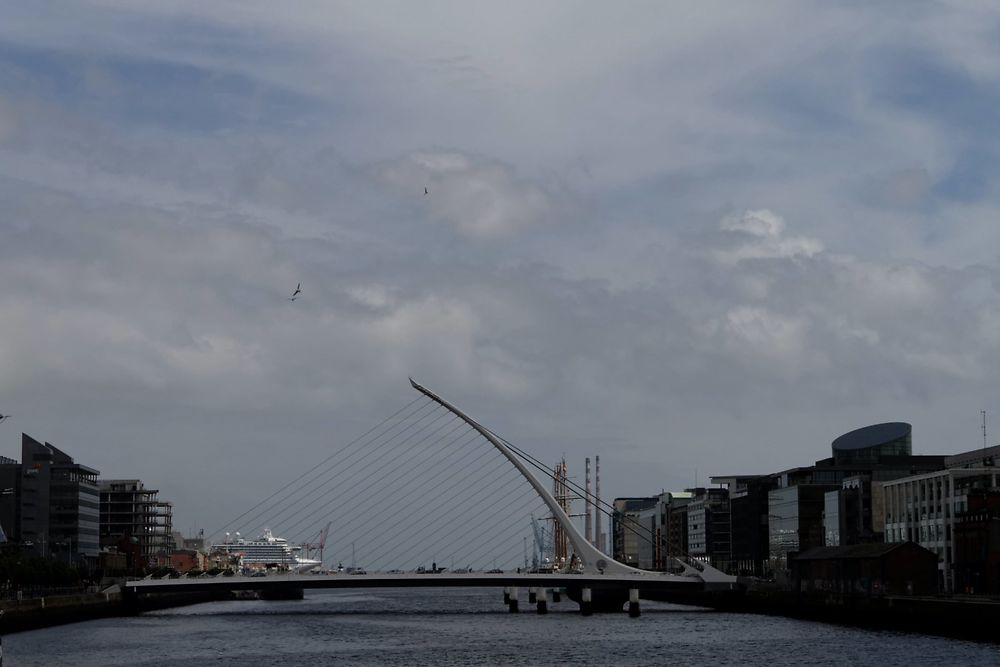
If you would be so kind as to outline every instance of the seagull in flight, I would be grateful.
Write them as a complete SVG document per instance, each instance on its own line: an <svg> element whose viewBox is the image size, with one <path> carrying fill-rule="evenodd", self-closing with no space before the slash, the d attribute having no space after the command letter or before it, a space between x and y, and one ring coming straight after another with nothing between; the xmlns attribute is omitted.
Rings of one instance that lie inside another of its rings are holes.
<svg viewBox="0 0 1000 667"><path fill-rule="evenodd" d="M296 288L293 292L291 296L292 297L288 297L288 300L293 301L297 299L299 294L301 293L301 283L298 283Z"/></svg>
<svg viewBox="0 0 1000 667"><path fill-rule="evenodd" d="M7 415L1 414L0 414L0 422L2 422L10 418L12 416L8 414Z"/></svg>
<svg viewBox="0 0 1000 667"><path fill-rule="evenodd" d="M426 186L424 189L424 195L428 195L429 194L428 189Z"/></svg>

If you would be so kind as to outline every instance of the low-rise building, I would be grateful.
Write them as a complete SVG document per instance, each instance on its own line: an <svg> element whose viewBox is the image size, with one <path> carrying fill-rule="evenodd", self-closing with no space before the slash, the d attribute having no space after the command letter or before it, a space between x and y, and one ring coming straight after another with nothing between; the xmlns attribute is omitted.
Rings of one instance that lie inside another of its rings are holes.
<svg viewBox="0 0 1000 667"><path fill-rule="evenodd" d="M845 596L902 595L928 595L937 592L937 555L912 542L891 544L874 543L834 547L814 547L791 557L789 561L794 588L803 592L821 592Z"/></svg>
<svg viewBox="0 0 1000 667"><path fill-rule="evenodd" d="M182 573L197 570L205 571L212 568L207 567L206 556L199 551L191 549L174 549L168 556L167 563L170 567Z"/></svg>
<svg viewBox="0 0 1000 667"><path fill-rule="evenodd" d="M972 594L1000 595L1000 490L992 489L970 492L967 496L967 510L958 516L954 528L955 556L955 590Z"/></svg>

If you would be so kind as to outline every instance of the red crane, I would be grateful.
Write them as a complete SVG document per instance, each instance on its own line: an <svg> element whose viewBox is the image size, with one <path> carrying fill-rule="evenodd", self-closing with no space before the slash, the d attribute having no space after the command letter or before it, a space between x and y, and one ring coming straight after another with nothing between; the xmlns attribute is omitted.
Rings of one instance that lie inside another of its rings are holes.
<svg viewBox="0 0 1000 667"><path fill-rule="evenodd" d="M322 564L324 549L330 526L332 522L328 522L324 528L319 533L315 542L304 543L302 546L305 552L307 558L312 558L314 553L318 555L318 559Z"/></svg>

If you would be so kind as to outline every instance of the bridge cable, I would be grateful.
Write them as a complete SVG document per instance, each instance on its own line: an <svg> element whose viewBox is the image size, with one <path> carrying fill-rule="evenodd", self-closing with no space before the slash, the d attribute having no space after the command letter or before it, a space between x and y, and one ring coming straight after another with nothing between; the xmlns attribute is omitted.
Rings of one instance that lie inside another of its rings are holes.
<svg viewBox="0 0 1000 667"><path fill-rule="evenodd" d="M367 436L416 403L420 401L422 397L418 397L384 419L378 424L356 438L319 464L322 465ZM276 495L309 474L315 468L315 466L298 477L292 480L267 497L262 500L239 516L227 522L220 528L209 534L209 538L223 531L225 527L235 523L262 505L270 500Z"/></svg>
<svg viewBox="0 0 1000 667"><path fill-rule="evenodd" d="M320 489L332 482L336 477L357 465L363 462L369 457L391 443L409 430L413 428L435 412L437 410L431 410L412 423L382 442L353 462L335 474L333 478L328 478L319 485ZM271 512L272 518L275 512L279 511L280 504L287 501L290 508L293 502L298 502L304 498L291 499L297 495L302 496L306 496L318 489L311 489L307 486L302 486L297 488L278 501L278 505L268 508L254 515L253 520L256 521L263 517L266 513ZM325 471L321 471L306 483L311 484L317 480ZM379 435L375 440L386 436L389 430ZM347 457L347 461L354 456L353 452ZM410 415L415 414L427 406L424 406ZM426 425L419 430L422 431ZM250 521L248 520L244 525Z"/></svg>
<svg viewBox="0 0 1000 667"><path fill-rule="evenodd" d="M460 513L448 517L449 523L439 525L431 532L420 536L420 548L424 551L431 549L440 549L444 538L453 539L454 531L460 531L474 519L485 524L488 517L479 513L479 506L467 502ZM488 495L484 495L475 499L480 501L480 505L487 505L486 500L498 496L502 497L507 491L511 482L515 477L499 477L490 484L501 482L499 486ZM441 533L446 528L452 529L453 533L446 533L436 540ZM471 489L462 489L462 492L467 492ZM450 522L458 527L449 526Z"/></svg>
<svg viewBox="0 0 1000 667"><path fill-rule="evenodd" d="M409 525L405 532L395 535L397 539L415 530L422 529L428 520L433 517L437 509L454 503L454 501L465 489L454 491L454 487L450 487L439 484L435 484L434 488L438 490L437 494L428 499L428 506L430 500L438 501L449 491L453 491L451 495L429 510L425 506L424 511L425 518L415 524ZM482 448L479 455L467 466L466 476L470 477L487 467L491 463L490 459L484 462L477 468L472 469L473 465L485 457L494 458L500 455L497 451ZM386 527L382 534L383 538L370 550L377 551L385 545L387 539L391 539L395 528L409 517L401 516L396 522ZM474 488L477 484L484 494L486 489L492 488L494 481L482 482L488 477L497 473L496 467L488 470L470 483Z"/></svg>
<svg viewBox="0 0 1000 667"><path fill-rule="evenodd" d="M394 538L405 543L405 537L411 534L422 535L422 540L426 540L440 532L440 528L432 534L421 533L428 524L441 516L437 511L443 508L455 506L469 508L474 506L470 503L462 503L456 502L461 496L477 490L473 485L458 487L439 486L440 490L432 499L439 502L431 507L430 499L420 507L420 519L405 527L401 532L395 533L391 531L408 517L404 516L379 533L381 540L370 550L378 552L386 543L387 539ZM509 480L503 479L510 474L507 470L499 471L494 467L480 476L473 484L480 484L479 498L484 501L504 489ZM366 537L373 534L375 529L371 528L361 536ZM477 470L481 470L492 462L486 461ZM483 482L484 478L491 477L490 481ZM497 482L504 482L494 489ZM450 494L443 498L450 490Z"/></svg>
<svg viewBox="0 0 1000 667"><path fill-rule="evenodd" d="M413 459L398 459L395 467L390 469L368 486L368 490L373 489L394 488L390 486L409 473L415 473L434 461L428 459L413 466L408 465ZM286 530L292 531L308 519L320 516L320 523L324 519L335 520L337 515L330 512L330 506L334 506L340 495L336 495L314 513L301 519ZM375 472L371 472L364 477L356 477L354 485L339 490L339 493L354 498L356 504L361 504L362 500L357 495L351 496L348 492L360 484L370 479ZM468 429L466 432L456 435L443 447L441 454L462 446L462 438L468 436ZM449 436L464 425L460 422L445 435ZM386 478L394 472L398 474L392 480L385 482ZM365 516L358 513L357 520L366 520ZM402 488L406 488L410 482L406 481ZM341 526L340 530L346 530L347 526ZM399 492L401 488L395 488L395 492Z"/></svg>
<svg viewBox="0 0 1000 667"><path fill-rule="evenodd" d="M359 476L345 489L339 489L334 486L330 488L324 493L313 497L311 501L304 506L290 508L291 510L300 512L315 505L319 501L328 497L332 493L347 493L369 479L374 474L374 471L363 477ZM454 422L455 418L436 427L435 429L404 451L409 451L418 446L448 426L450 422ZM447 415L437 417L415 434L400 444L405 444L441 419ZM389 455L396 452L392 449L387 449L383 454L368 463L373 464L383 460ZM326 481L315 490L319 491L330 485L339 475L344 474L346 469ZM301 519L286 529L292 530L302 524L309 516ZM461 422L452 427L452 432L461 427Z"/></svg>
<svg viewBox="0 0 1000 667"><path fill-rule="evenodd" d="M433 462L429 459L414 467L398 466L402 472L393 479L385 483L384 488L392 488L394 493L402 497L406 497L414 482L421 482L419 474ZM367 517L358 514L352 522L338 528L345 533L349 533L351 528L359 521L368 521ZM453 463L458 464L477 450L468 450ZM402 477L410 474L410 478L397 488L392 486ZM467 440L458 444L458 450L460 451L473 441ZM454 445L450 443L441 453L455 449ZM456 441L469 435L468 431L455 438ZM430 484L431 480L424 478L423 483ZM327 518L335 516L331 514Z"/></svg>

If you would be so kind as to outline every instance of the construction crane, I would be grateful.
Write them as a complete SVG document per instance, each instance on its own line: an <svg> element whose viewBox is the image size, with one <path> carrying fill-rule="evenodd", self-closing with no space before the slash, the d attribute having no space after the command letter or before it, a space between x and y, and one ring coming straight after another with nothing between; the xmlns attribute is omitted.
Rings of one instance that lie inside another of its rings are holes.
<svg viewBox="0 0 1000 667"><path fill-rule="evenodd" d="M318 555L318 559L322 564L325 544L329 531L330 526L332 522L328 522L324 528L319 533L316 542L312 542L304 543L302 546L305 552L306 558L312 558L314 553Z"/></svg>
<svg viewBox="0 0 1000 667"><path fill-rule="evenodd" d="M551 566L551 549L550 542L544 528L538 520L531 514L531 521L536 548L533 566L537 571L542 565L547 565Z"/></svg>

